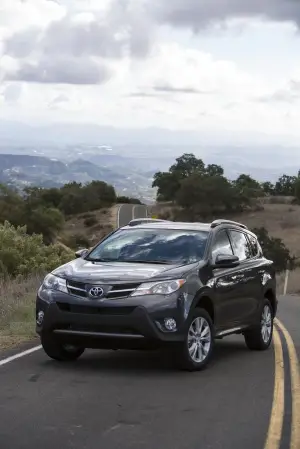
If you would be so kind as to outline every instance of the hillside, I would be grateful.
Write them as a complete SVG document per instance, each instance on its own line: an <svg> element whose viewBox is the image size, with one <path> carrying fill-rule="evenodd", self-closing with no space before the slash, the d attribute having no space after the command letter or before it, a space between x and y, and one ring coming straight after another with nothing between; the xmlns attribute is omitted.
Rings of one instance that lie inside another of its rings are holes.
<svg viewBox="0 0 300 449"><path fill-rule="evenodd" d="M58 160L58 158L50 158L42 156L35 156L20 154L0 154L0 183L4 183L10 186L21 188L26 186L53 187L60 187L69 182L75 181L83 184L96 180L100 180L113 185L118 193L129 195L141 198L145 197L149 197L149 186L151 182L147 176L140 173L131 172L126 170L126 175L121 167L114 168L102 165L100 160L96 163L80 158L73 160L66 161Z"/></svg>
<svg viewBox="0 0 300 449"><path fill-rule="evenodd" d="M94 245L102 238L113 230L116 225L116 212L117 206L113 206L112 208L105 208L90 212L72 216L67 219L63 229L58 237L58 241L62 242L67 246L73 248L81 248L90 247Z"/></svg>

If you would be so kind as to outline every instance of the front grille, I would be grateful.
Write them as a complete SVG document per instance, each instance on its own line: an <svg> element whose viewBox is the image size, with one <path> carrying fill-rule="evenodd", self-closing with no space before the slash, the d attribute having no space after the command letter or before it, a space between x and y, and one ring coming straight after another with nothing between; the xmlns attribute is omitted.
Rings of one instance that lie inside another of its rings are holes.
<svg viewBox="0 0 300 449"><path fill-rule="evenodd" d="M140 284L121 284L117 285L114 285L109 291L106 296L110 299L126 297L130 295Z"/></svg>
<svg viewBox="0 0 300 449"><path fill-rule="evenodd" d="M103 297L110 299L116 299L128 297L141 283L129 283L127 284L103 285L102 286L105 292L106 292ZM72 295L79 297L85 297L83 298L89 297L88 293L89 289L93 287L93 285L72 281L67 281L68 292Z"/></svg>
<svg viewBox="0 0 300 449"><path fill-rule="evenodd" d="M88 296L86 288L86 285L83 283L71 281L67 281L67 287L70 294L77 296L83 297L87 297Z"/></svg>

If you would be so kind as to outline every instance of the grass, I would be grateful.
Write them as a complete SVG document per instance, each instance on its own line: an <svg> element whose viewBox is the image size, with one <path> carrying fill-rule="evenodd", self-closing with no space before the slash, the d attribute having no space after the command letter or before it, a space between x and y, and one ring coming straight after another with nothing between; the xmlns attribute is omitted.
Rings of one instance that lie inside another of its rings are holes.
<svg viewBox="0 0 300 449"><path fill-rule="evenodd" d="M66 222L64 229L60 236L60 241L69 247L74 249L93 246L106 235L112 231L116 224L115 207L110 209L103 209L97 210L92 213L86 213L70 217Z"/></svg>
<svg viewBox="0 0 300 449"><path fill-rule="evenodd" d="M38 288L42 280L42 276L35 275L23 280L14 280L0 281L0 349L5 349L15 345L24 341L27 341L35 337L35 296Z"/></svg>
<svg viewBox="0 0 300 449"><path fill-rule="evenodd" d="M297 269L289 273L288 283L287 288L287 294L292 295L300 295L300 268L297 268ZM283 295L285 277L285 273L282 273L277 276L277 294L279 295Z"/></svg>

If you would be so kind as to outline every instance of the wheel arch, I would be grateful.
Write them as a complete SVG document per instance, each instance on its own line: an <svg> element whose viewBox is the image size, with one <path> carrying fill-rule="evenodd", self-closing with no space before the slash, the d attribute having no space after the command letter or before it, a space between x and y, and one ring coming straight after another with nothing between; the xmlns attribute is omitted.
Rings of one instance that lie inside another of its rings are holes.
<svg viewBox="0 0 300 449"><path fill-rule="evenodd" d="M204 294L199 297L196 298L194 308L201 308L205 310L209 315L213 323L215 322L215 310L213 302L211 298L211 297L206 294Z"/></svg>
<svg viewBox="0 0 300 449"><path fill-rule="evenodd" d="M275 291L271 288L267 288L264 294L264 297L269 300L270 303L272 308L273 314L273 316L276 316L277 310L277 300Z"/></svg>

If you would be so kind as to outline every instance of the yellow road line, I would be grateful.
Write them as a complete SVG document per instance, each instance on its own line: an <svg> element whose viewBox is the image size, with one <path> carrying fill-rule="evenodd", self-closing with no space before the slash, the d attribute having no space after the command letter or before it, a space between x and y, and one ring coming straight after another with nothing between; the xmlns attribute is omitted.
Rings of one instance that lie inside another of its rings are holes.
<svg viewBox="0 0 300 449"><path fill-rule="evenodd" d="M273 401L267 437L264 449L279 449L280 445L283 424L284 412L284 372L283 351L280 336L278 332L274 326L273 340L274 338L275 364L275 373L274 386Z"/></svg>
<svg viewBox="0 0 300 449"><path fill-rule="evenodd" d="M284 335L287 344L289 356L290 364L291 379L292 399L292 407L291 440L290 449L300 449L300 378L298 360L297 353L292 338L290 334L282 323L276 318L275 324L280 328Z"/></svg>

